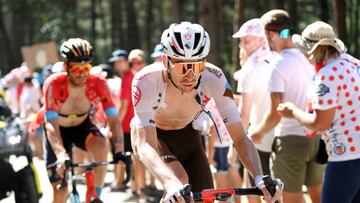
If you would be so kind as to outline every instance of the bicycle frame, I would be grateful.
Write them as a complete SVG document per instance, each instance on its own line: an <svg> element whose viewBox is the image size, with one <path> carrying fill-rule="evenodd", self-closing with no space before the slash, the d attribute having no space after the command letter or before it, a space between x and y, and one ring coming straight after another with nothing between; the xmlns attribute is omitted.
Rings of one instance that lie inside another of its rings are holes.
<svg viewBox="0 0 360 203"><path fill-rule="evenodd" d="M232 189L225 189L209 190L205 190L201 192L193 192L193 195L194 201L202 201L205 203L212 203L215 201L213 200L225 201L229 200L232 196L239 195L263 195L262 191L260 189L256 188L234 188Z"/></svg>
<svg viewBox="0 0 360 203"><path fill-rule="evenodd" d="M72 163L72 155L70 152L70 160L68 160L65 164L67 169L71 168L71 170L72 194L74 199L74 203L80 203L80 201L79 194L77 190L75 180L74 182L73 178L75 175L74 168L79 167L85 167L86 169L84 173L85 174L87 193L86 191L86 196L85 203L100 203L102 202L96 192L95 182L94 177L94 167L105 166L110 164L114 164L118 163L114 161L92 162ZM126 164L126 177L123 183L123 184L127 184L130 180L132 175L131 166L131 159L128 159L127 163ZM59 189L63 188L68 185L67 184L67 179L68 181L66 169L63 180L61 182L57 187ZM132 153L128 152L127 151L127 156L130 157Z"/></svg>

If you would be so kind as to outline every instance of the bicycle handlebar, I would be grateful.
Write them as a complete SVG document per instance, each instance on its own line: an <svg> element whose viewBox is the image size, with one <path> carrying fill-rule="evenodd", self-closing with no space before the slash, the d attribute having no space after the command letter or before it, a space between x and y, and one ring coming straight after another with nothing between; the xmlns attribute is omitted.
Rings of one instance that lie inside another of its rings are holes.
<svg viewBox="0 0 360 203"><path fill-rule="evenodd" d="M204 200L204 202L212 202L213 200L226 201L232 196L235 195L256 195L263 196L263 192L258 188L235 188L231 189L221 189L209 190L205 190L201 192L193 192L193 195L194 201L199 201ZM275 195L277 182L276 180L272 180L270 176L264 176L263 180L267 188L267 189L273 197ZM183 196L188 193L189 190L191 190L191 186L189 184L189 187L184 188Z"/></svg>
<svg viewBox="0 0 360 203"><path fill-rule="evenodd" d="M110 161L94 162L88 162L74 163L73 164L71 159L69 159L65 161L65 165L66 169L64 172L62 181L56 186L58 188L56 189L61 189L67 186L68 175L67 172L70 167L76 168L77 167L83 167L92 168L101 166L105 166L111 164L116 164L118 163L114 160ZM123 161L125 164L126 169L125 167L126 176L124 181L123 182L124 185L128 183L130 180L132 176L132 167L131 152L126 152L125 155L126 158L125 161ZM54 163L47 166L48 168L53 167L57 165L57 163Z"/></svg>

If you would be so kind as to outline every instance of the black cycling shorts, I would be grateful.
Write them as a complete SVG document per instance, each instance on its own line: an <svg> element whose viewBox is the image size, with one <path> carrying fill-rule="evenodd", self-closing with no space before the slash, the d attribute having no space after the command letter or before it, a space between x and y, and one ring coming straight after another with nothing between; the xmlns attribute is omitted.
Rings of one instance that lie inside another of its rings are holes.
<svg viewBox="0 0 360 203"><path fill-rule="evenodd" d="M162 159L166 163L176 160L180 162L184 168L189 178L189 182L192 186L192 192L200 192L205 189L213 189L213 181L212 176L209 165L202 143L202 137L199 132L193 129L191 123L184 128L179 130L162 130L157 127L157 135L159 142L159 153Z"/></svg>
<svg viewBox="0 0 360 203"><path fill-rule="evenodd" d="M88 116L81 124L77 126L71 127L61 127L60 125L60 132L64 146L65 149L67 153L70 153L71 147L74 145L81 149L86 151L86 147L85 144L86 140L91 133L94 136L100 137L105 139L105 138L101 133L99 129L92 123L89 117ZM46 141L45 145L46 149L45 154L46 165L48 165L56 162L57 160L56 156L47 138ZM48 174L51 181L54 182L54 178L52 177L54 170L47 170L49 171L53 171Z"/></svg>

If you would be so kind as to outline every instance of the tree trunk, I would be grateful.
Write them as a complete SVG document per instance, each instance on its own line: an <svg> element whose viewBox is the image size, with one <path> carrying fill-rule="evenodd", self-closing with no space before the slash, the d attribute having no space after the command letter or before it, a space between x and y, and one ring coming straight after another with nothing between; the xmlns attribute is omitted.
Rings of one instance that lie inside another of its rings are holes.
<svg viewBox="0 0 360 203"><path fill-rule="evenodd" d="M3 75L7 73L11 70L11 68L15 66L13 58L13 51L10 39L4 23L3 6L3 0L0 0L0 59L1 75Z"/></svg>
<svg viewBox="0 0 360 203"><path fill-rule="evenodd" d="M125 38L124 40L125 35L124 35L122 11L123 11L123 1L113 0L111 0L111 23L112 47L113 50L122 47L126 47L124 43L125 43Z"/></svg>
<svg viewBox="0 0 360 203"><path fill-rule="evenodd" d="M271 8L276 9L284 9L284 0L271 0Z"/></svg>
<svg viewBox="0 0 360 203"><path fill-rule="evenodd" d="M97 17L96 10L96 0L91 0L91 28L90 26L91 32L90 30L91 35L90 38L90 42L94 50L96 50L96 21ZM96 54L95 55L96 57Z"/></svg>
<svg viewBox="0 0 360 203"><path fill-rule="evenodd" d="M164 16L164 8L165 10L164 4L165 4L164 0L159 0L155 2L159 3L157 4L159 15L158 13L159 17L158 15L159 19L158 20L159 24L159 28L161 28L161 34L162 32L168 25L165 25L166 21L165 23Z"/></svg>
<svg viewBox="0 0 360 203"><path fill-rule="evenodd" d="M298 23L297 8L297 0L289 0L289 9L288 7L289 14L291 18L293 27L293 31L294 33L298 33L298 29L297 27Z"/></svg>
<svg viewBox="0 0 360 203"><path fill-rule="evenodd" d="M174 23L179 23L180 19L180 9L181 11L180 7L181 7L179 0L171 0L169 6L170 8L169 9L171 13L170 16L171 14L171 22Z"/></svg>
<svg viewBox="0 0 360 203"><path fill-rule="evenodd" d="M359 28L360 24L357 22L360 22L359 13L360 0L356 0L355 3L355 17L353 26L355 27L354 32L354 36L353 40L355 44L355 49L353 54L359 57L360 55L360 41L358 36L359 32Z"/></svg>
<svg viewBox="0 0 360 203"><path fill-rule="evenodd" d="M326 0L319 0L320 8L320 19L325 22L329 22L329 8L328 1Z"/></svg>
<svg viewBox="0 0 360 203"><path fill-rule="evenodd" d="M147 12L146 18L145 29L146 46L145 46L147 53L151 53L152 47L152 41L153 28L153 24L154 18L152 10L153 10L153 1L151 0L147 0L147 8L146 12Z"/></svg>
<svg viewBox="0 0 360 203"><path fill-rule="evenodd" d="M135 49L141 47L138 45L140 45L139 41L140 41L138 29L137 18L137 13L135 12L134 1L132 0L126 0L126 9L127 23L128 21L127 28L127 39L128 43L126 48L129 50Z"/></svg>
<svg viewBox="0 0 360 203"><path fill-rule="evenodd" d="M346 44L347 40L346 21L346 1L344 0L333 0L333 5L335 16L336 26L339 38Z"/></svg>
<svg viewBox="0 0 360 203"><path fill-rule="evenodd" d="M204 28L208 33L210 37L211 41L211 47L209 55L207 56L207 60L215 65L219 66L220 64L219 56L221 55L220 44L220 31L219 26L220 26L218 21L220 12L219 13L219 9L223 8L220 5L217 0L199 0L199 20L200 24L204 26Z"/></svg>
<svg viewBox="0 0 360 203"><path fill-rule="evenodd" d="M235 0L234 3L234 9L235 9L233 21L233 33L236 33L243 23L244 21L244 0ZM232 51L232 64L233 64L231 72L233 73L240 67L239 52L239 39L234 39Z"/></svg>
<svg viewBox="0 0 360 203"><path fill-rule="evenodd" d="M27 9L26 6L26 1L24 0L22 1L10 1L10 12L12 13L11 20L11 29L10 27L11 32L10 39L13 45L15 66L19 66L21 65L23 61L21 53L21 48L25 43L25 24L27 23L26 16L24 10Z"/></svg>

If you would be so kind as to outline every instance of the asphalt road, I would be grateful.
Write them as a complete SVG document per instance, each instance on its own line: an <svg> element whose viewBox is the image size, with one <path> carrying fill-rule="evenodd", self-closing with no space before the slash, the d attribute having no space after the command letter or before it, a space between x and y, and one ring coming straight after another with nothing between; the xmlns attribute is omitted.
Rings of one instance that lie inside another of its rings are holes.
<svg viewBox="0 0 360 203"><path fill-rule="evenodd" d="M131 197L131 190L129 189L124 192L111 192L109 187L104 187L101 197L104 203L122 202L127 203L158 203L162 195L162 191L157 191L149 194L148 198L146 200L140 201ZM35 165L38 170L40 178L41 186L43 190L43 195L39 203L51 203L52 199L53 191L50 183L48 179L44 161L34 158ZM77 184L77 188L79 192L81 202L85 202L86 186L83 184ZM114 178L114 174L110 169L105 179L105 184L110 185ZM15 203L14 196L12 193L8 198L1 200L0 199L0 203ZM304 194L306 203L312 203L308 195L308 194ZM241 199L241 203L249 203L244 195ZM156 187L161 188L160 182L156 182Z"/></svg>
<svg viewBox="0 0 360 203"><path fill-rule="evenodd" d="M37 169L39 173L41 185L43 191L43 195L41 199L40 198L40 203L51 203L52 199L53 191L50 183L47 177L47 174L44 162L34 157L34 162ZM137 203L138 201L132 197L131 192L129 188L126 192L111 192L109 187L104 187L101 197L104 203L122 202L127 203ZM159 202L159 198L161 197L161 191L156 191L158 192L153 193L148 197L147 201L141 201L144 202ZM77 186L80 196L80 201L83 202L85 201L86 187L84 184L78 184ZM114 173L110 170L107 174L105 181L106 185L110 185L114 177ZM14 194L12 194L7 198L0 201L2 203L15 203Z"/></svg>

